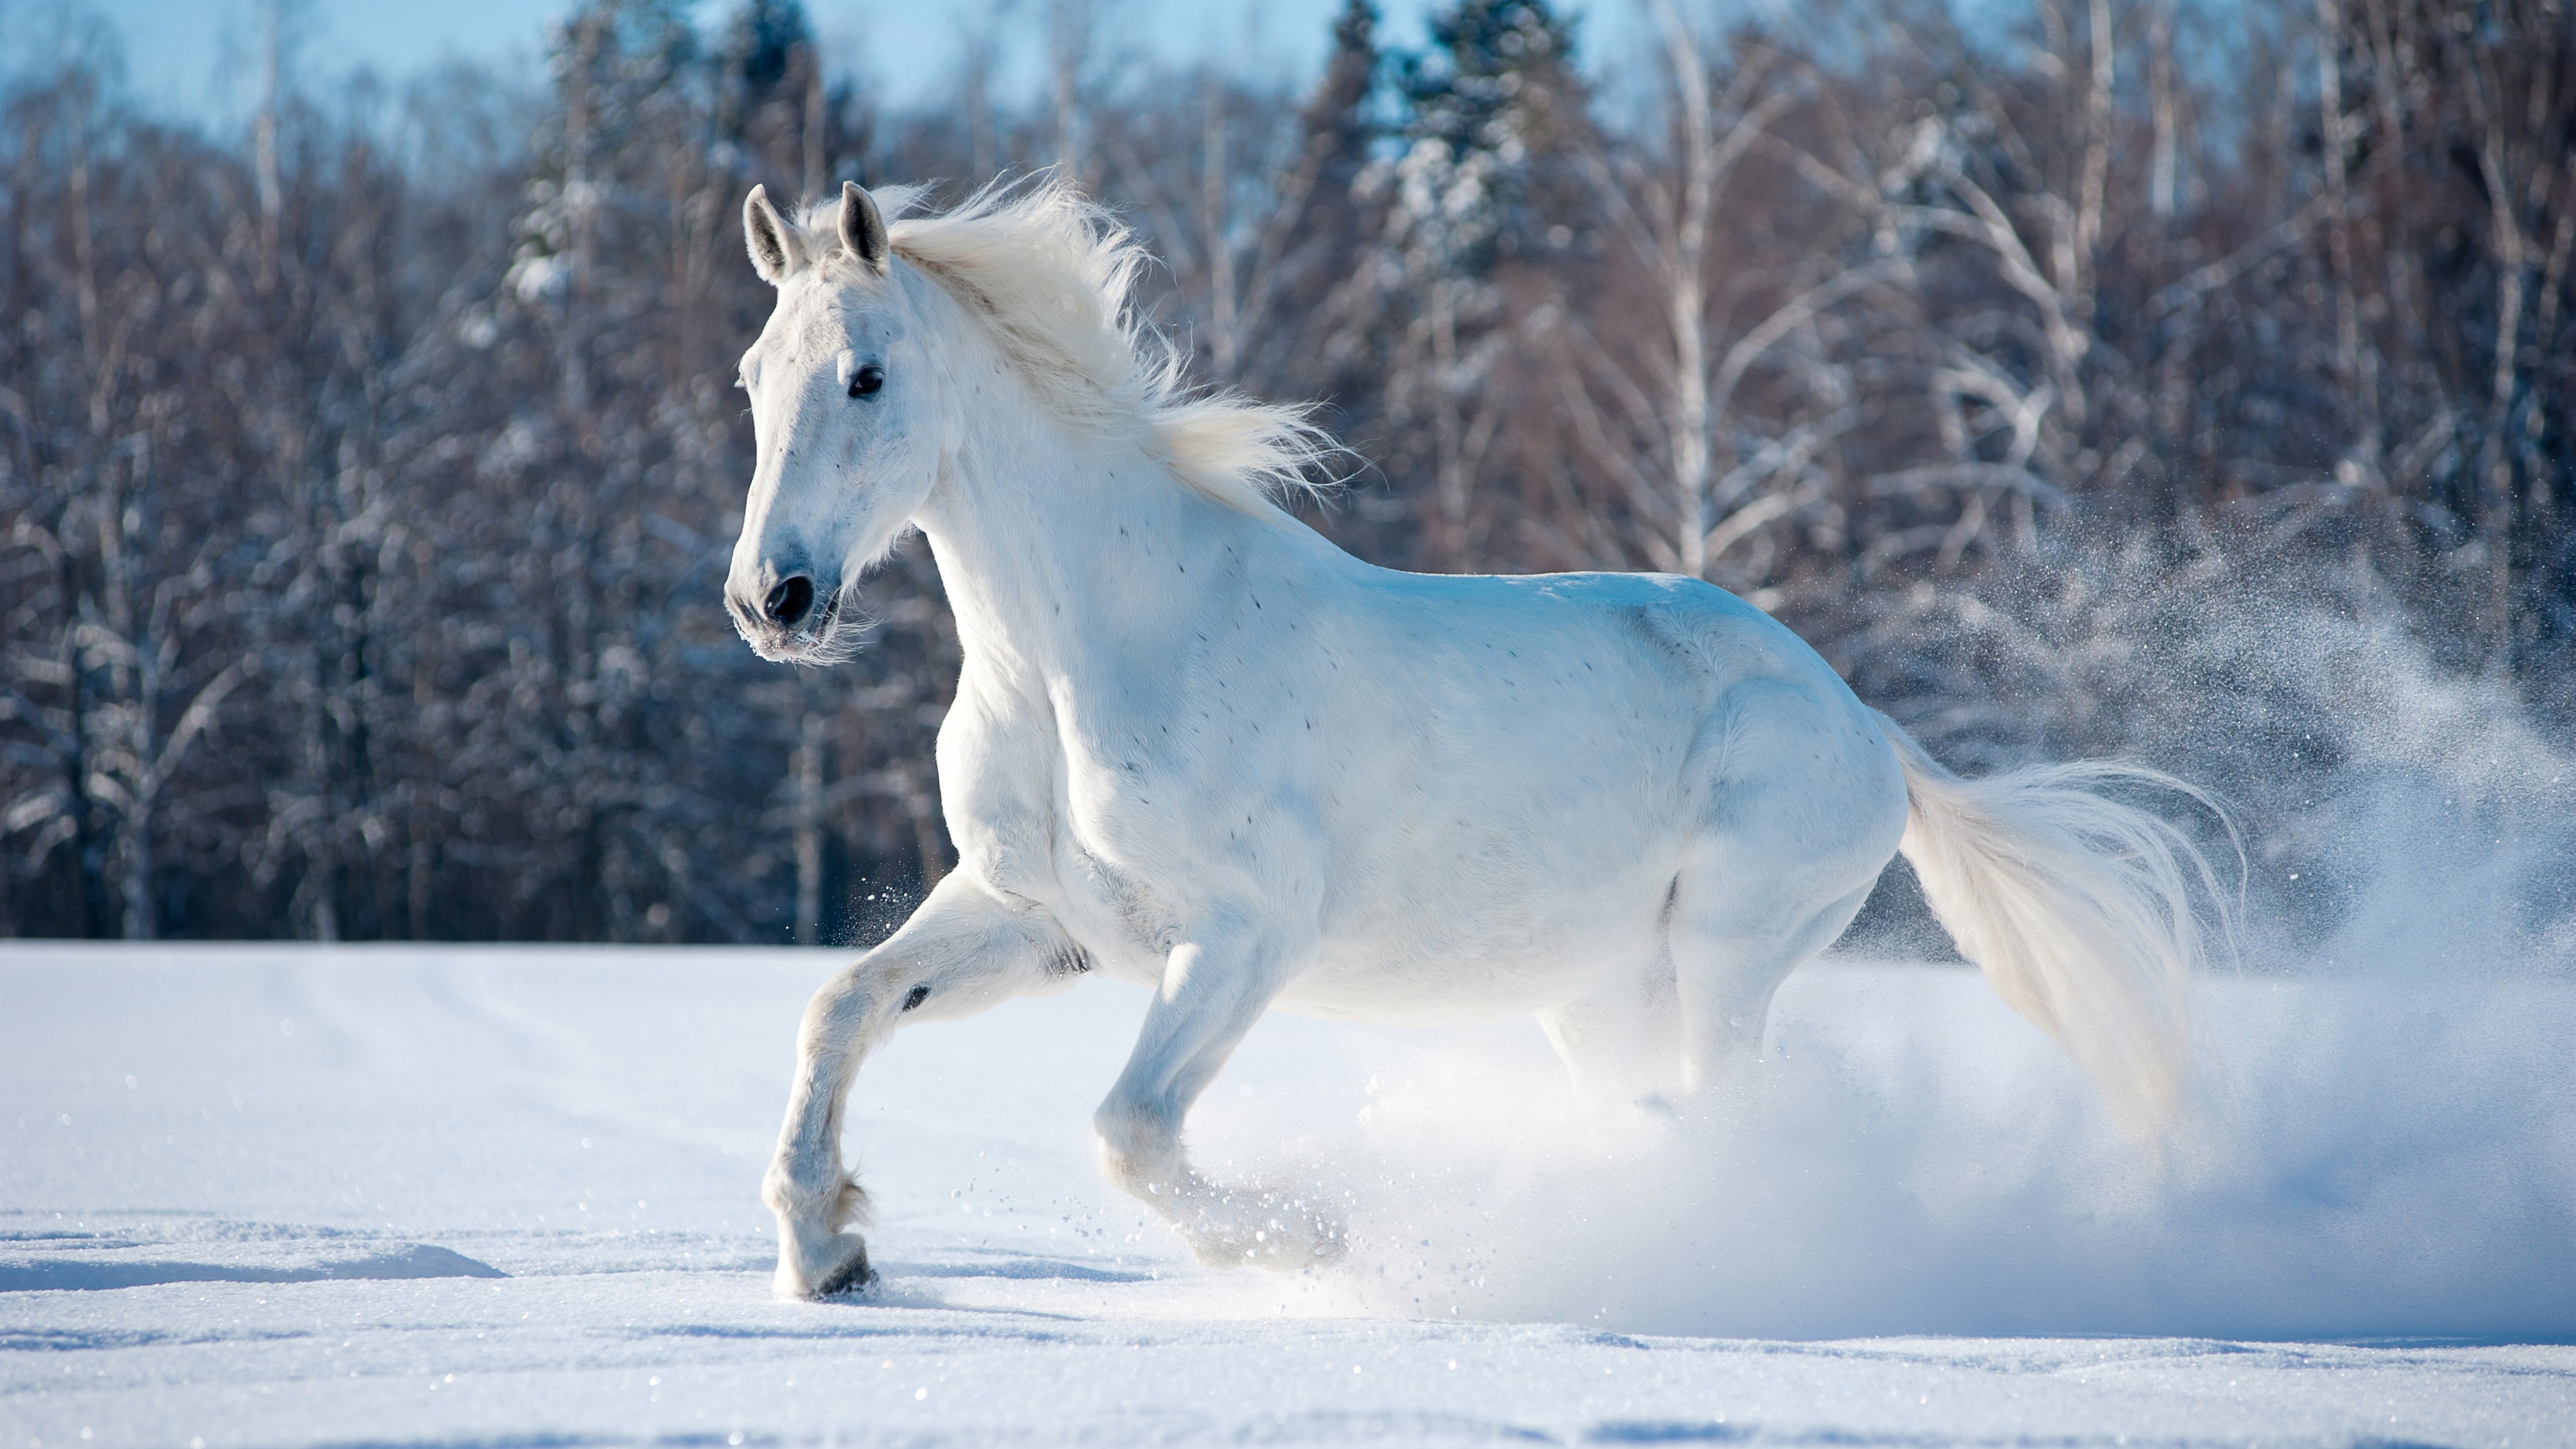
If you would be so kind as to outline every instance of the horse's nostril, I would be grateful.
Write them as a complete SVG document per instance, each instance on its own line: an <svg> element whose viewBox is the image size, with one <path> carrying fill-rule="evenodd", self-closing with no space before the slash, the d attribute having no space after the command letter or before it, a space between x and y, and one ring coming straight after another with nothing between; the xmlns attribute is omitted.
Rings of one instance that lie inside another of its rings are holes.
<svg viewBox="0 0 2576 1449"><path fill-rule="evenodd" d="M769 620L783 627L792 627L807 614L813 602L814 588L810 578L800 573L783 580L771 590L764 601L763 612Z"/></svg>

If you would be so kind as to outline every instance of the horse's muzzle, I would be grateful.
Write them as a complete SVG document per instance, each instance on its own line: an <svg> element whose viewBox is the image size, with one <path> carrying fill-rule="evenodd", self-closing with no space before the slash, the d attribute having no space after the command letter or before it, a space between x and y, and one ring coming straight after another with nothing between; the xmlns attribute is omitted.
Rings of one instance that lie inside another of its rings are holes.
<svg viewBox="0 0 2576 1449"><path fill-rule="evenodd" d="M738 632L760 657L775 662L816 664L831 662L839 656L832 646L841 621L840 589L823 587L810 574L798 572L779 579L753 600L742 591L728 587L724 599Z"/></svg>

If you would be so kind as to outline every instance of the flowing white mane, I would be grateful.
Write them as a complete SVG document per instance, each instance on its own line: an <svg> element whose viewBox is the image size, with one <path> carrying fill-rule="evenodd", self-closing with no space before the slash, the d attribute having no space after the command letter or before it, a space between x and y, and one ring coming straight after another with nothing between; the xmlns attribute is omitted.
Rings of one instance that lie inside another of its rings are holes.
<svg viewBox="0 0 2576 1449"><path fill-rule="evenodd" d="M889 219L890 246L980 321L1035 395L1064 421L1099 437L1133 439L1169 466L1176 479L1217 501L1251 512L1270 513L1286 495L1319 489L1318 466L1338 448L1298 408L1262 403L1229 392L1191 393L1181 352L1134 314L1134 282L1150 257L1113 215L1050 175L1021 183L990 185L949 212L909 214L927 188L883 186L872 193ZM797 224L809 256L829 257L837 246L837 202L809 207Z"/></svg>

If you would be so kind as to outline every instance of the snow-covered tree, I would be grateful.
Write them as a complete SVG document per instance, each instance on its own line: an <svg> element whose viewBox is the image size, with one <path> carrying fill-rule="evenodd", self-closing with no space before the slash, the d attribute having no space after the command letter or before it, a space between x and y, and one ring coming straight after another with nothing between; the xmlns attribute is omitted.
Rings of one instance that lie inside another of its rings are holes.
<svg viewBox="0 0 2576 1449"><path fill-rule="evenodd" d="M1539 215L1540 170L1560 157L1570 135L1582 124L1584 99L1571 68L1571 28L1542 0L1463 0L1431 18L1432 49L1403 59L1398 84L1408 113L1399 134L1402 150L1370 180L1386 197L1387 282L1412 313L1393 401L1397 424L1426 428L1434 560L1462 568L1473 549L1470 506L1500 422L1502 397L1485 382L1516 321L1492 278L1498 261L1545 247L1564 223Z"/></svg>

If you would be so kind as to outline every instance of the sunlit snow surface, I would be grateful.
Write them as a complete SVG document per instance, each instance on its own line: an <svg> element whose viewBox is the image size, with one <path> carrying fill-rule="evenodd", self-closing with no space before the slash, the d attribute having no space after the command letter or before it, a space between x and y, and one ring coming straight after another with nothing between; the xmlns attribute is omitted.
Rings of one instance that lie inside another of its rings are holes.
<svg viewBox="0 0 2576 1449"><path fill-rule="evenodd" d="M775 1302L757 1178L778 1121L797 1011L837 957L789 951L92 948L13 944L0 955L0 1445L1088 1443L2576 1444L2576 986L2562 979L2225 979L2208 987L2201 1105L2160 1163L2115 1143L2069 1069L1962 969L1825 964L1791 981L1773 1018L1772 1053L1722 1121L1581 1112L1529 1023L1430 1033L1265 1020L1192 1119L1204 1167L1341 1203L1353 1246L1340 1266L1294 1277L1204 1271L1092 1169L1086 1120L1124 1055L1144 998L1108 982L906 1034L862 1072L851 1141L878 1204L876 1294L826 1305Z"/></svg>

